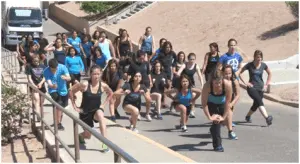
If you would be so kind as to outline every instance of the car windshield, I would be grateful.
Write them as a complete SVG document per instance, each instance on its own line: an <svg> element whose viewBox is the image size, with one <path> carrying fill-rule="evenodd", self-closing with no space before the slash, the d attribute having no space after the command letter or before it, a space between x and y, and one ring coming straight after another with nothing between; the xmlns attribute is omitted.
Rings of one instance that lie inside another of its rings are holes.
<svg viewBox="0 0 300 164"><path fill-rule="evenodd" d="M9 16L9 20L12 21L31 21L35 20L42 21L41 12L39 9L35 9L19 8L11 8L10 11Z"/></svg>

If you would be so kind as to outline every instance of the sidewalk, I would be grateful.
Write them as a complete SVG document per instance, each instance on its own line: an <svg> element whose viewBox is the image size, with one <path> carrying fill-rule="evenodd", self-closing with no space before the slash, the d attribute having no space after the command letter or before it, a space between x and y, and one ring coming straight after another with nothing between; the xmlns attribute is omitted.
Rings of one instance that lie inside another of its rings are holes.
<svg viewBox="0 0 300 164"><path fill-rule="evenodd" d="M155 163L160 162L167 163L171 162L176 163L196 162L162 145L142 135L133 132L107 119L106 119L108 139L120 147L129 154L133 157L140 162L145 163ZM110 163L114 162L113 150L106 153L101 153L101 147L102 143L98 141L94 136L90 140L86 140L86 144L80 146L80 161L84 163L89 162L93 162ZM64 142L74 151L74 143L73 126L73 122L68 116L64 115L62 123L66 129L63 131L59 131L59 135ZM49 125L53 124L53 112L51 104L47 101L45 101L44 106L44 117L46 121ZM68 154L61 145L60 151L60 155L63 162L68 162L73 163L74 161L69 154ZM51 145L51 149L55 149L54 137L50 131L47 129L45 134L47 142ZM67 108L75 115L78 116L78 113L73 110L70 104ZM81 94L77 94L77 100L76 104L80 105ZM26 81L25 75L20 76L20 81ZM94 129L99 132L99 124L95 124ZM108 116L108 106L106 106L105 110L105 116ZM20 84L23 85L24 91L26 91L26 87L25 84ZM79 133L83 131L82 128L79 128ZM40 122L35 125L39 126ZM123 159L122 162L126 162ZM105 97L104 93L103 100ZM38 131L41 133L41 130Z"/></svg>

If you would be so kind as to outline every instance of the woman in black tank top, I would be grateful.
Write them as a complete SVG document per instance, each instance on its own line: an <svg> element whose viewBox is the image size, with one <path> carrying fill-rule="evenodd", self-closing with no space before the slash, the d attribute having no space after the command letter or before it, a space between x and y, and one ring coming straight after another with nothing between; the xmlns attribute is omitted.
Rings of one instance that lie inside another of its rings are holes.
<svg viewBox="0 0 300 164"><path fill-rule="evenodd" d="M79 118L88 125L92 128L94 127L94 122L99 122L99 129L102 135L105 137L107 136L106 126L104 118L104 108L111 98L113 93L109 86L100 80L101 69L98 65L93 65L90 70L90 78L87 83L78 83L73 86L69 89L69 95L72 102L73 107L79 114ZM79 134L79 140L81 144L85 144L84 139L91 139L91 133L84 129L84 132ZM82 92L82 102L80 107L77 107L75 103L74 96L78 91ZM103 92L106 92L107 97L104 103L101 102L101 97ZM107 146L103 144L102 148L105 152L109 150Z"/></svg>
<svg viewBox="0 0 300 164"><path fill-rule="evenodd" d="M139 114L140 114L141 106L141 96L144 96L146 103L151 103L150 93L148 89L146 88L144 84L141 84L142 76L140 72L136 72L131 78L130 81L125 83L122 88L118 89L114 94L115 95L126 95L123 101L123 109L124 109L126 113L130 113L131 114L131 118L129 119L130 123L130 130L134 131L134 132L138 133L138 131L136 127ZM150 117L149 113L150 109L146 109L146 119L148 116Z"/></svg>
<svg viewBox="0 0 300 164"><path fill-rule="evenodd" d="M229 103L231 111L230 109L228 115L228 116L226 120L226 125L228 129L228 137L231 139L238 139L238 138L234 132L233 133L233 128L235 125L232 120L233 118L233 114L234 104L235 106L240 96L240 89L238 80L236 78L231 65L227 65L222 69L224 76L224 78L231 82L232 88L232 97L230 105Z"/></svg>
<svg viewBox="0 0 300 164"><path fill-rule="evenodd" d="M123 82L121 70L119 69L119 65L117 61L118 60L112 59L108 62L108 64L106 68L103 73L102 80L104 82L111 88L113 92L114 92L120 88L122 87ZM111 99L110 103L109 107L110 107L111 120L115 122L117 117L119 120L120 116L120 115L117 109L121 101L121 97L119 96L115 96Z"/></svg>
<svg viewBox="0 0 300 164"><path fill-rule="evenodd" d="M206 53L205 57L204 58L204 63L202 67L202 71L201 71L205 76L205 80L208 81L208 78L213 71L216 67L219 60L219 51L218 44L214 42L209 45L210 49L210 52Z"/></svg>
<svg viewBox="0 0 300 164"><path fill-rule="evenodd" d="M127 53L132 52L133 49L131 40L127 32L127 30L123 29L122 28L121 35L118 39L117 42L117 47L116 45L117 51L117 56L119 56L121 60L125 60L123 59L129 54Z"/></svg>

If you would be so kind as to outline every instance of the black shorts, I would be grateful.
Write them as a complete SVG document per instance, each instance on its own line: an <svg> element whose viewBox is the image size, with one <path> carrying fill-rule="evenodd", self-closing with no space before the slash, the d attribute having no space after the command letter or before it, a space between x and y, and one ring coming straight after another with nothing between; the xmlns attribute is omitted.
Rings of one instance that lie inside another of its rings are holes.
<svg viewBox="0 0 300 164"><path fill-rule="evenodd" d="M216 104L209 102L207 103L209 111L209 112L212 117L213 114L217 114L223 116L225 108L225 104Z"/></svg>
<svg viewBox="0 0 300 164"><path fill-rule="evenodd" d="M60 105L65 108L66 107L68 106L68 94L64 96L59 95L57 92L54 92L50 94L50 95L54 101L58 103Z"/></svg>
<svg viewBox="0 0 300 164"><path fill-rule="evenodd" d="M141 102L135 102L123 101L123 103L122 107L124 108L124 106L130 104L128 105L132 105L137 108L138 108L139 112L141 109Z"/></svg>
<svg viewBox="0 0 300 164"><path fill-rule="evenodd" d="M104 110L101 108L87 113L79 113L79 119L81 120L92 128L94 127L94 122L97 123L98 123L98 121L94 119L94 116L97 111L100 110L104 113Z"/></svg>
<svg viewBox="0 0 300 164"><path fill-rule="evenodd" d="M79 83L81 79L81 74L70 74L71 79L68 83L67 81L67 90L68 88L69 90L70 84L75 85L75 81L76 79Z"/></svg>
<svg viewBox="0 0 300 164"><path fill-rule="evenodd" d="M191 111L191 105L187 106L186 105L187 112L186 110L186 115L189 116ZM175 108L176 108L177 105L180 105L180 103L176 102L172 102Z"/></svg>

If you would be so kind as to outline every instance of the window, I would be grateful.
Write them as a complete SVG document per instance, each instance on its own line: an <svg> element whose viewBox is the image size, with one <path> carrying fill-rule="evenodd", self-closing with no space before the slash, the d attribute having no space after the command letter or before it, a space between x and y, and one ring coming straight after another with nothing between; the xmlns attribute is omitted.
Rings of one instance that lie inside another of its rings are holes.
<svg viewBox="0 0 300 164"><path fill-rule="evenodd" d="M18 8L11 8L9 14L9 20L14 21L20 21L37 20L42 21L41 12L39 9L34 9Z"/></svg>

